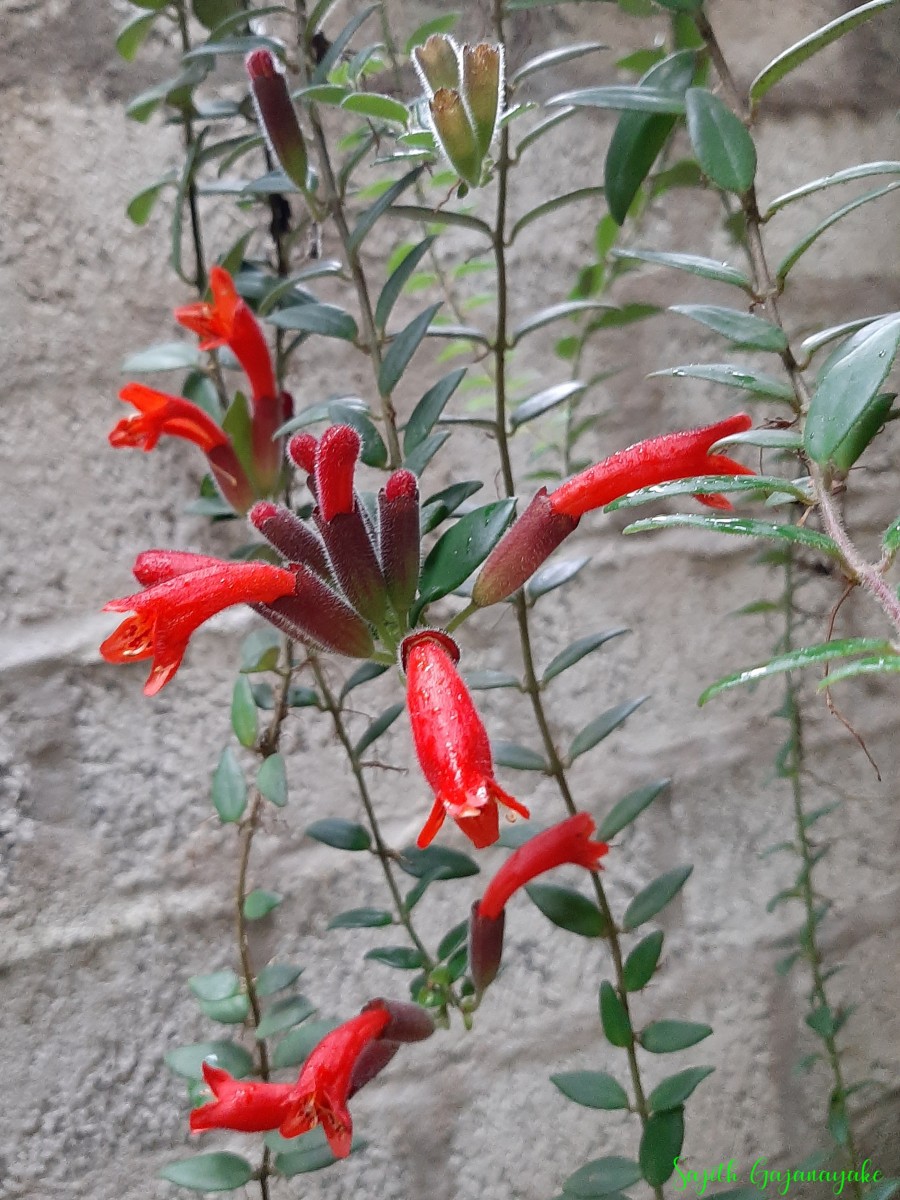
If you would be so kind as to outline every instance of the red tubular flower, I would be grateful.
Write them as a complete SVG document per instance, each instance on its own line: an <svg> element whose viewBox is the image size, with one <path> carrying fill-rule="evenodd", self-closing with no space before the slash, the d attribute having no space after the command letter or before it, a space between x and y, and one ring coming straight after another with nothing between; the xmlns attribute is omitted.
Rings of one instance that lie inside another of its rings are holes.
<svg viewBox="0 0 900 1200"><path fill-rule="evenodd" d="M448 813L478 849L491 845L499 836L498 802L527 819L529 811L495 782L489 738L467 689L455 667L459 654L451 638L439 631L431 630L410 635L401 644L401 657L407 677L407 707L417 756L424 774L435 795L434 806L416 842L421 849L431 843Z"/></svg>
<svg viewBox="0 0 900 1200"><path fill-rule="evenodd" d="M309 476L313 475L315 467L317 440L312 433L301 433L293 436L288 443L288 454L292 461Z"/></svg>
<svg viewBox="0 0 900 1200"><path fill-rule="evenodd" d="M488 556L476 580L472 594L472 602L482 608L497 603L519 589L546 559L578 525L578 518L554 510L546 488L542 487L522 514L504 535Z"/></svg>
<svg viewBox="0 0 900 1200"><path fill-rule="evenodd" d="M753 475L753 471L742 464L723 455L709 455L710 446L724 437L749 429L753 423L747 414L741 413L722 421L700 428L682 431L638 442L580 473L556 489L549 498L552 511L577 518L630 492L647 486L700 475ZM701 503L713 508L730 510L732 506L724 495L696 496Z"/></svg>
<svg viewBox="0 0 900 1200"><path fill-rule="evenodd" d="M138 413L119 421L108 435L109 442L115 448L138 447L151 452L162 436L180 437L200 447L206 456L217 484L225 499L239 512L246 512L254 498L253 489L225 431L199 406L184 398L169 395L138 383L129 383L119 393L120 400L134 405Z"/></svg>
<svg viewBox="0 0 900 1200"><path fill-rule="evenodd" d="M326 429L316 446L314 469L318 503L322 519L329 522L335 515L351 513L354 507L354 474L361 447L360 435L351 426L335 425Z"/></svg>
<svg viewBox="0 0 900 1200"><path fill-rule="evenodd" d="M140 553L135 561L132 572L139 583L146 588L184 574L220 565L222 560L209 556L190 552L159 549L152 549Z"/></svg>
<svg viewBox="0 0 900 1200"><path fill-rule="evenodd" d="M209 350L227 344L238 359L250 382L252 393L252 430L254 467L260 486L268 493L274 489L281 471L282 451L280 442L275 440L275 433L285 419L284 400L278 388L268 347L263 331L249 306L238 294L231 276L225 269L215 266L210 269L210 287L213 302L202 302L180 307L174 311L177 322L201 336L200 349Z"/></svg>
<svg viewBox="0 0 900 1200"><path fill-rule="evenodd" d="M294 592L296 580L293 572L262 562L219 562L214 560L214 564L172 576L135 595L114 599L104 606L104 611L132 613L100 647L102 658L115 663L153 658L153 665L143 692L149 696L155 695L175 674L181 662L191 635L201 624L223 609L239 603L267 603Z"/></svg>
<svg viewBox="0 0 900 1200"><path fill-rule="evenodd" d="M593 818L588 813L578 813L536 835L513 852L490 882L477 908L478 915L492 921L499 917L512 894L537 876L562 864L571 863L592 871L599 870L599 861L608 851L608 844L589 840L596 828Z"/></svg>
<svg viewBox="0 0 900 1200"><path fill-rule="evenodd" d="M277 1129L285 1118L288 1110L288 1100L294 1090L295 1084L282 1084L237 1080L226 1071L204 1062L202 1066L203 1077L215 1097L213 1101L193 1110L190 1115L190 1130L195 1133L217 1128L246 1132L261 1132Z"/></svg>
<svg viewBox="0 0 900 1200"><path fill-rule="evenodd" d="M383 1009L374 1009L362 1013L344 1023L323 1038L308 1057L286 1103L286 1114L280 1125L280 1134L288 1138L305 1133L320 1123L333 1153L339 1159L350 1154L352 1135L352 1121L347 1105L354 1068L367 1045L380 1036L390 1020L390 1015Z"/></svg>

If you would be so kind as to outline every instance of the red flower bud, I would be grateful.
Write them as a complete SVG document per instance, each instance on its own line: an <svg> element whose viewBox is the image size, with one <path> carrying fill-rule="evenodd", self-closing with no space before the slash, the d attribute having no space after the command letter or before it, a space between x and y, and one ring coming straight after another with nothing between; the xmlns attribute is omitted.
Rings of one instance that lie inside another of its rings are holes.
<svg viewBox="0 0 900 1200"><path fill-rule="evenodd" d="M502 909L496 917L486 917L479 910L479 904L477 900L472 906L469 924L468 953L469 973L478 992L483 992L495 979L500 967L502 956L505 920L505 913Z"/></svg>
<svg viewBox="0 0 900 1200"><path fill-rule="evenodd" d="M361 440L357 430L345 425L335 425L326 429L317 445L314 468L318 502L322 517L327 523L337 514L352 512L354 505L354 473L361 447Z"/></svg>
<svg viewBox="0 0 900 1200"><path fill-rule="evenodd" d="M330 576L330 569L324 546L320 540L304 522L286 507L266 501L261 501L253 506L248 515L252 524L272 546L291 563L304 563L325 579Z"/></svg>
<svg viewBox="0 0 900 1200"><path fill-rule="evenodd" d="M253 606L257 612L288 636L349 657L369 658L374 650L373 638L366 622L333 591L307 566L299 564L292 569L296 572L294 594L284 596L272 602Z"/></svg>
<svg viewBox="0 0 900 1200"><path fill-rule="evenodd" d="M313 517L327 549L334 575L353 608L374 625L380 625L384 620L387 604L387 595L384 578L372 540L372 532L356 502L352 511L336 513L329 521L323 520L319 509L314 510Z"/></svg>
<svg viewBox="0 0 900 1200"><path fill-rule="evenodd" d="M356 1093L373 1080L389 1063L400 1049L400 1042L385 1040L383 1034L379 1039L369 1042L361 1052L352 1071L348 1095L348 1099L353 1097Z"/></svg>
<svg viewBox="0 0 900 1200"><path fill-rule="evenodd" d="M250 79L251 90L260 126L263 131L270 149L289 179L302 191L306 192L308 157L304 139L281 67L270 51L263 48L250 52L244 61Z"/></svg>
<svg viewBox="0 0 900 1200"><path fill-rule="evenodd" d="M415 1003L385 999L378 996L363 1006L363 1012L375 1009L386 1011L390 1018L380 1037L401 1043L411 1043L425 1040L435 1032L435 1025L433 1019L426 1009Z"/></svg>
<svg viewBox="0 0 900 1200"><path fill-rule="evenodd" d="M401 645L401 658L407 674L407 708L418 760L435 796L434 807L416 842L421 849L427 846L437 833L448 813L478 849L494 843L499 835L498 803L527 818L529 811L495 782L489 738L467 689L455 668L453 655L445 648L450 637L425 630L406 637Z"/></svg>
<svg viewBox="0 0 900 1200"><path fill-rule="evenodd" d="M406 470L398 470L392 474L379 494L379 557L391 604L400 619L404 621L415 597L420 567L420 540L418 483L414 474Z"/></svg>
<svg viewBox="0 0 900 1200"><path fill-rule="evenodd" d="M476 580L472 594L473 602L481 608L500 602L518 589L577 526L578 519L567 514L555 512L547 495L547 489L542 487L526 509L491 551Z"/></svg>
<svg viewBox="0 0 900 1200"><path fill-rule="evenodd" d="M678 479L710 474L753 475L752 470L726 456L709 454L710 447L725 436L750 429L752 422L747 414L741 413L711 425L664 435L634 444L580 473L556 489L548 498L555 513L578 518L587 512L610 503L621 496L641 488ZM701 503L713 508L730 510L732 506L724 495L696 496Z"/></svg>
<svg viewBox="0 0 900 1200"><path fill-rule="evenodd" d="M597 828L593 819L589 814L581 812L574 815L531 838L512 853L491 881L477 907L480 916L489 919L498 919L512 894L540 874L566 863L578 865L590 871L599 870L599 859L607 853L609 848L606 843L588 840Z"/></svg>

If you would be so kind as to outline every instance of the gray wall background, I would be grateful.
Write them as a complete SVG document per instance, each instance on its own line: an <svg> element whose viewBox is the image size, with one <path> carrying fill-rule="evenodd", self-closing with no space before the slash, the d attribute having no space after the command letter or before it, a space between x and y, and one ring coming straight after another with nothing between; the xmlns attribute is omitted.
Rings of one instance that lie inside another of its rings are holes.
<svg viewBox="0 0 900 1200"><path fill-rule="evenodd" d="M0 479L0 980L0 1073L7 1093L0 1142L0 1197L130 1199L176 1195L153 1172L188 1151L185 1089L161 1064L167 1048L217 1035L188 995L186 976L233 962L230 909L237 840L210 815L209 775L228 733L228 699L246 614L230 615L197 633L177 680L152 702L141 695L142 670L103 665L95 648L114 622L97 614L106 599L134 590L129 570L136 552L153 544L216 552L220 535L183 511L202 461L192 448L168 442L150 456L108 448L125 354L175 333L169 309L182 298L165 263L165 213L138 230L124 218L125 202L178 156L174 130L127 122L121 102L155 79L168 51L151 41L136 65L121 64L111 46L124 6L6 0L0 51L0 316L4 384ZM650 1082L687 1064L718 1064L690 1104L686 1153L698 1168L734 1156L745 1171L758 1155L795 1165L821 1142L826 1073L796 1074L796 1061L816 1046L803 1024L805 979L775 977L776 940L794 922L785 908L766 916L765 901L791 878L787 859L758 857L763 846L790 836L789 799L771 764L783 734L777 685L720 699L701 713L694 702L706 682L767 654L778 627L728 614L779 586L741 545L686 533L620 539L624 519L587 519L577 545L593 559L577 583L534 619L539 660L579 634L624 623L634 631L560 680L553 697L555 726L563 742L593 713L644 691L653 701L572 772L581 805L601 814L630 787L672 775L672 792L616 843L605 876L617 911L652 876L687 861L698 865L690 884L664 915L667 968L636 1006L641 1020L670 1015L711 1022L716 1034L692 1053L645 1063ZM579 1162L607 1153L636 1153L635 1120L565 1105L547 1080L551 1072L592 1067L624 1076L624 1056L603 1044L596 1022L596 985L611 972L602 946L557 935L523 899L509 913L506 972L485 1002L470 1036L455 1030L403 1055L353 1105L369 1150L330 1172L275 1185L274 1196L549 1197ZM844 1034L848 1075L896 1087L900 1063L896 691L879 681L847 684L838 697L881 767L882 783L818 700L809 705L810 803L845 802L820 828L835 841L819 882L836 907L824 930L830 960L850 963L832 984L836 999L861 1005ZM330 915L383 897L377 870L303 838L315 815L359 815L324 718L299 714L286 731L292 802L268 821L254 848L252 880L285 893L283 907L253 930L253 956L305 962L304 991L327 1013L349 1016L372 993L404 994L406 977L361 958L376 938L362 931L323 936ZM889 13L857 31L773 92L760 126L762 198L864 159L896 157L898 19ZM604 339L593 364L624 367L591 401L602 415L589 447L598 457L638 437L719 418L742 401L692 382L643 378L663 365L725 358L721 345L673 315ZM896 204L865 206L797 267L785 306L792 331L898 307ZM843 10L834 0L717 0L710 11L744 81L790 42ZM519 310L563 298L593 232L593 217L570 210L521 239L512 262ZM610 123L599 116L575 121L516 183L515 209L600 177ZM595 35L621 52L646 42L649 25L623 20L610 5L588 4L534 12L511 26L512 60L565 40ZM874 554L880 530L897 514L888 434L854 474L848 515L860 543ZM733 256L718 231L715 199L691 195L650 215L644 244ZM416 769L372 778L387 835L397 846L415 837L430 799ZM358 362L314 340L292 385L301 403L336 390L372 389ZM900 1170L892 1092L865 1093L862 1146L885 1173ZM490 611L464 628L468 665L503 667L517 652L511 624ZM618 295L667 302L733 299L687 276L629 277ZM492 735L533 741L525 701L482 692L479 701ZM851 194L842 190L798 205L770 228L774 255ZM419 917L430 939L461 917L480 884L433 890ZM430 474L434 491L491 449L461 434ZM822 578L804 588L808 640L818 640L840 585ZM562 815L548 783L500 772L544 822ZM546 88L614 79L613 52L580 61ZM840 632L882 632L879 614L862 598L844 606ZM548 338L519 361L524 381L547 381ZM399 722L381 753L391 764L411 767L407 729ZM405 412L436 374L425 355L398 402ZM488 30L481 6L465 3L460 35L475 41ZM201 1148L255 1148L238 1135L207 1135ZM377 686L357 695L369 714L384 706ZM401 31L436 7L398 14ZM779 415L776 406L754 405L756 417Z"/></svg>

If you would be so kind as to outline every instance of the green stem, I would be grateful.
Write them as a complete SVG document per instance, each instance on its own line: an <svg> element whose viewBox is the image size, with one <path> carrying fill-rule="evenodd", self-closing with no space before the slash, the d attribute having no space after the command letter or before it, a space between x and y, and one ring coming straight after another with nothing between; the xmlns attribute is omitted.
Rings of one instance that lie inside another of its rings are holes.
<svg viewBox="0 0 900 1200"><path fill-rule="evenodd" d="M804 804L803 784L805 764L803 718L793 674L786 675L785 707L789 721L791 754L789 771L797 848L803 866L799 874L801 899L804 907L804 955L809 965L812 981L811 996L816 1007L831 1013L822 969L823 958L818 939L816 913L816 893L812 879L815 866L814 849L809 837ZM832 1092L836 1114L847 1130L846 1152L851 1171L859 1173L859 1157L849 1116L846 1091L839 1051L834 1034L830 1032L822 1037L834 1084ZM785 583L782 599L785 634L783 651L788 652L795 646L794 631L795 616L794 601L795 580L793 555L789 552L785 565ZM861 1200L862 1188L858 1180L851 1180L850 1185L857 1200Z"/></svg>
<svg viewBox="0 0 900 1200"><path fill-rule="evenodd" d="M510 165L508 126L502 129L497 168L497 206L492 240L496 265L497 284L496 332L494 343L496 402L496 433L505 495L515 495L515 478L511 458L506 418L508 278L506 255L506 231L508 184ZM545 750L549 774L554 780L567 810L573 816L577 810L563 762L556 747L544 705L536 670L529 623L529 611L524 594L521 590L514 599L524 674L524 689L528 695ZM613 962L617 993L631 1025L628 996L624 981L624 964L619 934L603 884L597 873L591 873L592 883L607 931L606 938ZM634 1097L634 1107L645 1130L650 1116L638 1060L636 1044L632 1036L626 1049ZM504 42L503 0L493 0L494 26L497 41ZM652 1190L657 1200L663 1200L662 1187L654 1186Z"/></svg>
<svg viewBox="0 0 900 1200"><path fill-rule="evenodd" d="M197 290L201 296L207 291L207 278L197 191L193 176L188 184L187 195L195 262L194 282ZM184 0L179 0L177 7L177 17L183 54L191 49L188 21ZM189 154L195 143L192 119L187 109L182 116L185 149Z"/></svg>

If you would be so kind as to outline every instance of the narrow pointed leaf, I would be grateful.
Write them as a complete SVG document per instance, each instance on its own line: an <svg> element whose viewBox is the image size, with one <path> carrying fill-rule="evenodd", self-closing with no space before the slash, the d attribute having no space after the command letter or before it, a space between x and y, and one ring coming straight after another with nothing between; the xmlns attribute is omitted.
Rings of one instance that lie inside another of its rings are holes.
<svg viewBox="0 0 900 1200"><path fill-rule="evenodd" d="M409 117L409 113L405 105L391 97L383 94L363 92L355 92L342 101L341 108L377 121L385 120L406 127Z"/></svg>
<svg viewBox="0 0 900 1200"><path fill-rule="evenodd" d="M243 1158L230 1152L214 1152L170 1163L158 1172L161 1178L193 1191L210 1192L231 1191L241 1187L254 1177L255 1169Z"/></svg>
<svg viewBox="0 0 900 1200"><path fill-rule="evenodd" d="M608 1156L591 1161L580 1168L565 1180L563 1186L566 1196L575 1196L579 1200L590 1200L605 1196L612 1196L639 1181L641 1177L640 1167L636 1162L619 1156Z"/></svg>
<svg viewBox="0 0 900 1200"><path fill-rule="evenodd" d="M508 238L510 245L514 242L519 234L530 225L548 215L574 203L599 200L603 194L603 188L599 186L589 186L574 190L570 192L543 202L528 211L520 218L513 225Z"/></svg>
<svg viewBox="0 0 900 1200"><path fill-rule="evenodd" d="M578 111L573 105L553 113L554 115L539 122L516 145L516 157L520 158L524 151L558 126L569 119L572 115Z"/></svg>
<svg viewBox="0 0 900 1200"><path fill-rule="evenodd" d="M128 203L126 213L129 219L137 226L143 226L149 220L156 202L164 188L174 184L175 180L174 174L169 174L155 183L135 194Z"/></svg>
<svg viewBox="0 0 900 1200"><path fill-rule="evenodd" d="M666 1111L653 1113L643 1128L639 1151L639 1161L644 1180L654 1188L661 1187L672 1175L682 1150L685 1129L683 1108L675 1107Z"/></svg>
<svg viewBox="0 0 900 1200"><path fill-rule="evenodd" d="M685 102L679 95L653 87L637 85L609 85L582 89L559 94L546 101L546 106L566 105L656 114L682 115L685 111Z"/></svg>
<svg viewBox="0 0 900 1200"><path fill-rule="evenodd" d="M723 336L737 346L753 349L781 352L787 347L787 339L782 329L761 318L739 310L710 305L688 304L670 306L670 310L695 320Z"/></svg>
<svg viewBox="0 0 900 1200"><path fill-rule="evenodd" d="M302 967L290 964L270 964L262 969L259 973L256 980L256 989L258 996L267 997L291 985L304 972Z"/></svg>
<svg viewBox="0 0 900 1200"><path fill-rule="evenodd" d="M510 76L510 82L515 85L531 75L541 70L554 67L596 51L610 48L604 43L592 41L564 46L558 49L546 51L528 60Z"/></svg>
<svg viewBox="0 0 900 1200"><path fill-rule="evenodd" d="M883 160L855 165L809 182L779 196L769 204L764 215L764 221L788 204L836 185L876 175L890 174L900 174L900 162Z"/></svg>
<svg viewBox="0 0 900 1200"><path fill-rule="evenodd" d="M586 311L613 308L609 303L588 300L565 301L546 307L533 314L514 328L511 337L511 343L514 347L523 337L551 323L568 317L572 317Z"/></svg>
<svg viewBox="0 0 900 1200"><path fill-rule="evenodd" d="M756 170L756 149L751 135L737 116L715 95L704 88L689 88L685 94L687 127L696 158L704 174L722 189L740 194L746 192L753 182Z"/></svg>
<svg viewBox="0 0 900 1200"><path fill-rule="evenodd" d="M640 261L681 270L700 277L736 286L752 292L752 283L745 273L723 262L709 258L690 254L671 252L662 252L633 248L614 248L609 252L613 258L632 261Z"/></svg>
<svg viewBox="0 0 900 1200"><path fill-rule="evenodd" d="M467 368L463 367L456 370L443 377L426 392L415 406L404 429L403 448L407 455L423 442L429 434L440 417L448 402L466 374Z"/></svg>
<svg viewBox="0 0 900 1200"><path fill-rule="evenodd" d="M584 392L588 385L582 381L571 380L544 389L525 400L515 408L510 417L510 427L514 430L520 426Z"/></svg>
<svg viewBox="0 0 900 1200"><path fill-rule="evenodd" d="M851 10L812 33L780 54L757 75L750 87L750 99L755 104L778 82L817 53L869 18L890 7L897 0L869 0L869 2Z"/></svg>
<svg viewBox="0 0 900 1200"><path fill-rule="evenodd" d="M711 447L710 453L717 454L735 445L747 445L769 449L785 449L799 451L802 447L802 435L798 430L789 428L760 428L737 433L721 439Z"/></svg>
<svg viewBox="0 0 900 1200"><path fill-rule="evenodd" d="M433 845L423 850L413 847L408 847L403 850L398 864L407 874L420 879L429 876L435 879L445 880L468 877L480 873L480 868L468 854L440 846Z"/></svg>
<svg viewBox="0 0 900 1200"><path fill-rule="evenodd" d="M628 931L635 929L656 915L676 896L692 873L693 868L690 864L667 872L660 876L640 892L631 902L626 910L622 923L623 930Z"/></svg>
<svg viewBox="0 0 900 1200"><path fill-rule="evenodd" d="M226 1070L236 1078L244 1078L254 1070L253 1058L247 1050L233 1042L219 1040L176 1047L165 1055L164 1062L174 1073L188 1079L202 1080L202 1065L205 1060Z"/></svg>
<svg viewBox="0 0 900 1200"><path fill-rule="evenodd" d="M358 327L354 318L346 311L333 305L316 303L287 307L270 314L267 319L272 324L282 329L292 330L350 341L354 341L358 336Z"/></svg>
<svg viewBox="0 0 900 1200"><path fill-rule="evenodd" d="M194 976L188 979L188 985L193 993L198 999L206 1001L219 1001L234 997L240 991L240 979L231 968L210 973Z"/></svg>
<svg viewBox="0 0 900 1200"><path fill-rule="evenodd" d="M605 506L603 511L608 512L635 508L648 503L673 496L723 494L743 494L760 497L775 493L789 495L801 502L807 502L807 493L787 480L777 476L699 476L694 479L673 481L649 486L627 494Z"/></svg>
<svg viewBox="0 0 900 1200"><path fill-rule="evenodd" d="M587 724L574 738L569 748L568 759L570 763L598 744L616 729L642 704L650 697L645 695L618 705L611 708Z"/></svg>
<svg viewBox="0 0 900 1200"><path fill-rule="evenodd" d="M152 12L137 15L127 22L118 32L115 43L116 50L122 58L129 62L133 61L156 20L158 13Z"/></svg>
<svg viewBox="0 0 900 1200"><path fill-rule="evenodd" d="M678 514L647 518L631 524L622 531L626 534L644 532L677 527L705 529L709 531L741 536L749 536L807 546L837 560L842 556L834 542L824 534L796 525L775 525L755 519L736 517L709 517L691 514Z"/></svg>
<svg viewBox="0 0 900 1200"><path fill-rule="evenodd" d="M350 235L348 242L348 253L353 253L358 250L362 242L378 220L393 204L398 197L418 179L424 169L423 165L418 165L408 172L381 194L378 198L358 219ZM341 105L346 108L350 98Z"/></svg>
<svg viewBox="0 0 900 1200"><path fill-rule="evenodd" d="M628 1094L615 1078L606 1073L597 1071L577 1071L552 1075L549 1079L567 1098L584 1107L607 1110L625 1109L629 1107Z"/></svg>
<svg viewBox="0 0 900 1200"><path fill-rule="evenodd" d="M284 807L288 799L288 789L285 765L282 755L276 753L263 760L257 772L257 787L263 797L278 807Z"/></svg>
<svg viewBox="0 0 900 1200"><path fill-rule="evenodd" d="M732 364L687 364L653 372L648 377L670 376L678 378L695 378L745 390L755 394L790 402L794 396L793 389L786 383L772 376Z"/></svg>
<svg viewBox="0 0 900 1200"><path fill-rule="evenodd" d="M633 1035L627 1011L612 984L608 981L603 981L600 986L599 995L599 1011L604 1034L611 1044L618 1047L624 1047L631 1044Z"/></svg>
<svg viewBox="0 0 900 1200"><path fill-rule="evenodd" d="M488 555L505 530L513 516L515 502L512 498L486 505L462 517L440 539L428 554L423 565L420 580L421 605L427 604L451 592L466 580Z"/></svg>
<svg viewBox="0 0 900 1200"><path fill-rule="evenodd" d="M340 701L344 700L349 693L357 687L384 674L389 669L384 665L370 662L366 662L353 672L343 685L339 694Z"/></svg>
<svg viewBox="0 0 900 1200"><path fill-rule="evenodd" d="M817 225L794 246L779 264L776 270L777 285L782 286L789 272L806 251L829 229L837 222L863 205L887 195L900 187L900 183L896 182L869 191L849 202L831 214Z"/></svg>
<svg viewBox="0 0 900 1200"><path fill-rule="evenodd" d="M375 312L375 320L378 327L383 331L395 303L421 260L436 239L432 235L425 238L409 251L392 273L380 293Z"/></svg>
<svg viewBox="0 0 900 1200"><path fill-rule="evenodd" d="M712 1029L707 1024L674 1020L661 1020L650 1023L643 1031L639 1038L640 1043L644 1049L652 1053L670 1053L691 1047L712 1034Z"/></svg>
<svg viewBox="0 0 900 1200"><path fill-rule="evenodd" d="M451 225L477 231L490 239L492 235L491 228L484 220L466 213L438 211L420 205L395 205L388 210L388 215L400 218L410 219L429 224L440 225Z"/></svg>
<svg viewBox="0 0 900 1200"><path fill-rule="evenodd" d="M413 450L405 455L402 465L418 477L422 476L426 468L450 436L449 430L427 436L415 446Z"/></svg>
<svg viewBox="0 0 900 1200"><path fill-rule="evenodd" d="M696 1067L687 1069L667 1078L654 1088L647 1100L652 1111L659 1112L678 1107L686 1101L703 1080L713 1073L714 1067Z"/></svg>
<svg viewBox="0 0 900 1200"><path fill-rule="evenodd" d="M632 791L616 803L601 823L597 835L600 840L608 841L633 821L660 795L667 789L671 781L667 779L661 779Z"/></svg>
<svg viewBox="0 0 900 1200"><path fill-rule="evenodd" d="M378 387L381 396L388 396L396 386L425 335L432 320L441 306L441 302L437 302L419 314L402 330L392 339L382 361L378 376Z"/></svg>
<svg viewBox="0 0 900 1200"><path fill-rule="evenodd" d="M371 845L371 837L367 830L360 824L339 818L323 818L312 823L306 830L307 835L318 841L334 848L351 851L367 851Z"/></svg>
<svg viewBox="0 0 900 1200"><path fill-rule="evenodd" d="M364 907L344 911L329 921L327 929L346 928L365 928L386 926L393 923L393 916L389 911L368 907Z"/></svg>
<svg viewBox="0 0 900 1200"><path fill-rule="evenodd" d="M262 889L254 889L245 898L243 907L244 917L251 921L262 919L281 904L283 897L278 893Z"/></svg>
<svg viewBox="0 0 900 1200"><path fill-rule="evenodd" d="M231 709L231 722L234 733L241 745L250 748L255 746L258 733L258 721L257 710L250 683L246 675L242 674L236 678L233 690Z"/></svg>
<svg viewBox="0 0 900 1200"><path fill-rule="evenodd" d="M305 996L292 996L275 1002L268 1007L257 1028L255 1036L260 1040L295 1027L308 1019L316 1011L314 1006Z"/></svg>
<svg viewBox="0 0 900 1200"><path fill-rule="evenodd" d="M797 649L774 658L765 663L728 675L710 686L699 697L698 704L702 706L714 696L726 690L790 671L818 665L837 659L860 655L884 654L891 655L895 654L890 642L869 638L847 638Z"/></svg>
<svg viewBox="0 0 900 1200"><path fill-rule="evenodd" d="M525 594L528 601L532 603L542 596L562 586L578 575L591 559L587 555L572 559L559 561L541 569L532 576L525 586Z"/></svg>
<svg viewBox="0 0 900 1200"><path fill-rule="evenodd" d="M623 982L627 992L641 991L649 982L656 970L662 949L664 938L662 931L656 931L643 939L630 952L623 966Z"/></svg>
<svg viewBox="0 0 900 1200"><path fill-rule="evenodd" d="M379 8L379 3L372 3L365 8L351 19L330 43L326 52L318 63L311 79L312 84L324 83L332 69L339 61L345 49L357 31Z"/></svg>
<svg viewBox="0 0 900 1200"><path fill-rule="evenodd" d="M227 746L222 752L213 776L212 787L212 801L222 823L236 823L241 819L247 803L247 789L242 770L231 748Z"/></svg>
<svg viewBox="0 0 900 1200"><path fill-rule="evenodd" d="M375 718L354 746L355 755L360 756L389 728L404 710L406 703L401 701L391 705Z"/></svg>
<svg viewBox="0 0 900 1200"><path fill-rule="evenodd" d="M602 937L606 931L606 923L602 914L594 902L573 889L557 885L532 883L526 886L525 891L536 906L553 924L570 932L589 938Z"/></svg>
<svg viewBox="0 0 900 1200"><path fill-rule="evenodd" d="M502 688L516 688L521 690L521 682L517 676L507 671L492 669L477 669L463 672L463 678L470 690L488 690Z"/></svg>
<svg viewBox="0 0 900 1200"><path fill-rule="evenodd" d="M541 681L542 686L612 639L626 633L631 632L626 627L603 631L580 638L573 642L553 658L544 671Z"/></svg>
<svg viewBox="0 0 900 1200"><path fill-rule="evenodd" d="M820 681L817 687L818 692L845 679L868 675L900 672L900 655L892 653L861 658L833 670L828 677Z"/></svg>
<svg viewBox="0 0 900 1200"><path fill-rule="evenodd" d="M421 968L424 964L421 952L414 947L402 946L376 948L367 952L364 956L365 959L379 962L385 965L402 970L415 970Z"/></svg>
<svg viewBox="0 0 900 1200"><path fill-rule="evenodd" d="M527 747L508 741L500 740L492 743L493 758L496 765L518 770L526 770L546 772L548 768L545 759L537 752Z"/></svg>

